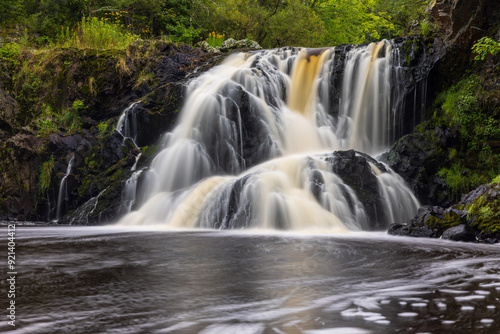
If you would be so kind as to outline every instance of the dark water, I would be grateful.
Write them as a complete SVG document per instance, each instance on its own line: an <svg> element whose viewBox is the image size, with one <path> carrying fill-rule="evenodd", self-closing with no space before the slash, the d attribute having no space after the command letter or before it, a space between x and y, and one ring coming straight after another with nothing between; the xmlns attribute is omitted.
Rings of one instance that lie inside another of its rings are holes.
<svg viewBox="0 0 500 334"><path fill-rule="evenodd" d="M147 231L85 227L17 227L16 243L17 271L16 290L16 327L13 333L342 333L500 333L500 246L458 243L436 240L396 238L380 233L336 235L316 235L249 233L202 231L190 232ZM4 311L0 332L9 331ZM2 301L6 295L6 282L2 279Z"/></svg>

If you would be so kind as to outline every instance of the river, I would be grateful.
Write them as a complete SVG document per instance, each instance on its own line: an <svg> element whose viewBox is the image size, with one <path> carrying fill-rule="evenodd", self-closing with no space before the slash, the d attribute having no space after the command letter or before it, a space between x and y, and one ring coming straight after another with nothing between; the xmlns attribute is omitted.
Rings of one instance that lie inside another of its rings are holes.
<svg viewBox="0 0 500 334"><path fill-rule="evenodd" d="M175 231L144 227L18 226L16 230L16 327L9 326L5 318L0 324L0 330L15 333L259 333L347 334L352 333L500 333L500 245L490 245L390 236L382 232L350 232L345 234L250 231L185 230ZM3 279L2 292L7 287Z"/></svg>

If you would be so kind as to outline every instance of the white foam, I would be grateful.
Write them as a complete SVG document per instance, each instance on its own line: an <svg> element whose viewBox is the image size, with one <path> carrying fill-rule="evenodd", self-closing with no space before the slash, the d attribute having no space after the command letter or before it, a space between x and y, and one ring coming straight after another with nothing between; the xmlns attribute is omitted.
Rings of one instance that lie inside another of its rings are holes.
<svg viewBox="0 0 500 334"><path fill-rule="evenodd" d="M414 317L418 316L418 313L414 312L403 312L398 314L399 317Z"/></svg>
<svg viewBox="0 0 500 334"><path fill-rule="evenodd" d="M495 282L491 283L483 283L479 284L480 287L485 288L496 287L500 287L500 282Z"/></svg>
<svg viewBox="0 0 500 334"><path fill-rule="evenodd" d="M463 311L471 311L475 309L473 306L462 306L461 309Z"/></svg>
<svg viewBox="0 0 500 334"><path fill-rule="evenodd" d="M447 307L447 305L446 304L442 302L438 302L437 305L438 308L441 309L446 309Z"/></svg>
<svg viewBox="0 0 500 334"><path fill-rule="evenodd" d="M372 332L368 330L360 328L354 327L338 327L336 328L323 329L315 330L307 330L302 333L306 334L371 334Z"/></svg>
<svg viewBox="0 0 500 334"><path fill-rule="evenodd" d="M427 306L427 303L412 303L411 306L414 307L419 308L423 308Z"/></svg>
<svg viewBox="0 0 500 334"><path fill-rule="evenodd" d="M492 324L494 321L494 319L484 318L486 319L481 319L481 321L480 322L484 324Z"/></svg>
<svg viewBox="0 0 500 334"><path fill-rule="evenodd" d="M225 334L223 333L231 334L235 333L244 334L259 334L264 332L265 328L264 324L215 324L209 326L203 330L198 333L201 334Z"/></svg>
<svg viewBox="0 0 500 334"><path fill-rule="evenodd" d="M477 300L481 300L485 298L485 296L483 295L471 295L469 296L455 297L455 300L458 302L466 301Z"/></svg>

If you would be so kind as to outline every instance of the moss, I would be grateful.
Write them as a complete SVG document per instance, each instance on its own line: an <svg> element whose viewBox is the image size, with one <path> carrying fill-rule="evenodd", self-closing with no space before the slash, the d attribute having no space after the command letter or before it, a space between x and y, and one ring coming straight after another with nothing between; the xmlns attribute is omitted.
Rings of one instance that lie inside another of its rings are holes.
<svg viewBox="0 0 500 334"><path fill-rule="evenodd" d="M472 203L467 206L468 214L467 218L472 226L480 233L486 234L500 232L500 184L495 184L490 186L485 195L480 196Z"/></svg>
<svg viewBox="0 0 500 334"><path fill-rule="evenodd" d="M424 224L433 229L438 230L441 232L443 232L448 229L459 225L462 223L460 216L456 213L452 211L448 212L444 212L442 220L434 216L430 216L425 222L426 223Z"/></svg>

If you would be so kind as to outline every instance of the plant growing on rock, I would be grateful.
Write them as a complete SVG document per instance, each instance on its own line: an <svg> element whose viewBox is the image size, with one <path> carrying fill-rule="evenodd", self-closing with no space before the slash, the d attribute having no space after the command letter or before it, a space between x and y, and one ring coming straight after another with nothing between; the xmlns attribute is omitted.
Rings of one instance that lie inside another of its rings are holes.
<svg viewBox="0 0 500 334"><path fill-rule="evenodd" d="M51 180L53 170L54 166L54 158L52 155L48 160L43 163L40 169L39 175L38 188L39 194L43 194L49 188Z"/></svg>
<svg viewBox="0 0 500 334"><path fill-rule="evenodd" d="M499 52L500 52L500 42L498 42L489 37L484 37L480 39L473 45L472 50L476 55L474 59L477 60L484 60L488 54L490 54L494 56Z"/></svg>

